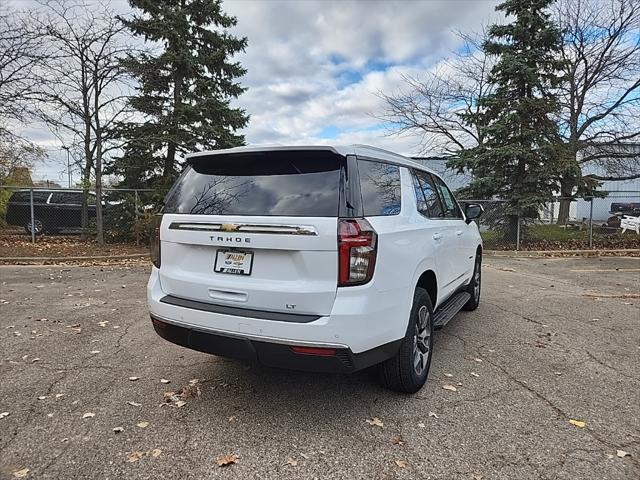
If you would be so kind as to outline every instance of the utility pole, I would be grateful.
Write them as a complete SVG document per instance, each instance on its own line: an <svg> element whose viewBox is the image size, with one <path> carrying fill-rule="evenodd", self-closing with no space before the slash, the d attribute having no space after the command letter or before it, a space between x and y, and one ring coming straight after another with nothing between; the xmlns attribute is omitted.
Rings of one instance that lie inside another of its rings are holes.
<svg viewBox="0 0 640 480"><path fill-rule="evenodd" d="M70 156L69 147L64 146L62 147L67 153L67 162L68 182L68 188L71 188L72 180L72 175L70 167Z"/></svg>

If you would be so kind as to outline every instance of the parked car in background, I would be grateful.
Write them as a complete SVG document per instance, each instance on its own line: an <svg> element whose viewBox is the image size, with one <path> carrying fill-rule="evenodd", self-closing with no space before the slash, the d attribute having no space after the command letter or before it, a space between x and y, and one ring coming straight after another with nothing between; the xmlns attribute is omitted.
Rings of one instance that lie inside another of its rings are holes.
<svg viewBox="0 0 640 480"><path fill-rule="evenodd" d="M640 216L640 203L632 202L611 202L610 213L612 214L619 215Z"/></svg>
<svg viewBox="0 0 640 480"><path fill-rule="evenodd" d="M35 235L46 233L55 233L65 230L71 230L80 228L82 224L82 202L83 194L82 190L49 190L33 189L33 214L34 218L33 227ZM6 221L9 225L23 226L30 235L32 230L31 219L31 193L29 189L14 191L7 204ZM88 193L88 212L89 220L95 219L96 213L96 198L94 193Z"/></svg>
<svg viewBox="0 0 640 480"><path fill-rule="evenodd" d="M245 147L187 155L188 166L168 194L152 246L153 269L146 289L150 313L156 333L169 341L196 350L277 367L316 371L352 372L378 364L382 384L393 390L409 393L417 392L427 379L433 352L433 331L444 326L460 309L474 310L480 302L482 243L475 220L482 214L482 207L474 203L461 207L443 180L434 172L402 156L372 147L356 145L344 147Z"/></svg>

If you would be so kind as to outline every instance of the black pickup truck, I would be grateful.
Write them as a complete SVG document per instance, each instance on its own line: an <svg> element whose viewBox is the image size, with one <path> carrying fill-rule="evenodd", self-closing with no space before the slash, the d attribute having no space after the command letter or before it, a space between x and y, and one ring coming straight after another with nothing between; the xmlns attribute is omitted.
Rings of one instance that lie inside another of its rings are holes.
<svg viewBox="0 0 640 480"><path fill-rule="evenodd" d="M80 228L82 215L82 200L83 192L79 190L33 190L34 224L34 234L54 233L64 230L71 230ZM9 225L23 226L27 233L31 234L31 217L30 190L18 190L12 194L7 204L6 221ZM94 219L96 215L96 201L95 194L89 192L88 199L88 210L89 220Z"/></svg>

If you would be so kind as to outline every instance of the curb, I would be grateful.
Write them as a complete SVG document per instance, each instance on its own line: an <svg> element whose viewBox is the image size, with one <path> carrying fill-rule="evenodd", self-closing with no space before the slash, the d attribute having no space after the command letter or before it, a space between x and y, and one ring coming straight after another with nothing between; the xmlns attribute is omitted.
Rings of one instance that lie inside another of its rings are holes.
<svg viewBox="0 0 640 480"><path fill-rule="evenodd" d="M583 256L592 257L618 255L625 255L640 256L640 249L595 249L593 250L550 250L528 251L512 251L486 250L483 252L483 256L505 257L524 258L549 257L552 256Z"/></svg>

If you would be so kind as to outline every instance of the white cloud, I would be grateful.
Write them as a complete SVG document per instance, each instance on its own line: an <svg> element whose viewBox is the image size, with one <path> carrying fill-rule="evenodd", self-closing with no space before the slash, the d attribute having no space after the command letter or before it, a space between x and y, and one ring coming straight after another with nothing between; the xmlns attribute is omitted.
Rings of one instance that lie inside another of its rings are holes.
<svg viewBox="0 0 640 480"><path fill-rule="evenodd" d="M236 57L248 71L241 83L249 89L233 104L244 108L251 116L250 124L244 131L248 143L310 144L315 143L368 143L406 154L419 153L416 138L389 136L372 114L379 113L383 106L375 94L379 91L392 92L401 87L401 74L415 75L435 66L438 61L461 44L454 31L477 31L485 24L497 18L493 12L497 0L316 1L260 0L226 0L223 5L224 10L238 18L238 25L232 30L234 34L248 36L248 50ZM47 168L57 176L66 160L62 154L55 154L61 162ZM111 5L125 15L129 5L123 0L112 0ZM21 6L32 4L32 0L11 0Z"/></svg>
<svg viewBox="0 0 640 480"><path fill-rule="evenodd" d="M404 153L417 153L416 139L388 137L384 129L375 127L381 123L371 114L379 113L383 106L376 95L378 91L392 92L401 87L401 74L414 75L429 69L461 43L454 31L477 31L493 17L494 1L470 0L336 2L332 1L231 1L224 3L225 10L239 19L234 33L248 36L249 44L247 51L237 57L249 71L242 82L249 89L235 104L244 107L251 115L250 126L244 131L248 143L327 143L326 135L320 134L330 128L336 142L352 143L364 142L382 146Z"/></svg>

